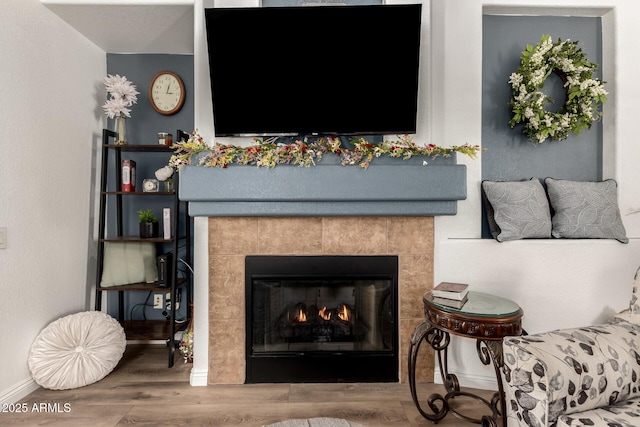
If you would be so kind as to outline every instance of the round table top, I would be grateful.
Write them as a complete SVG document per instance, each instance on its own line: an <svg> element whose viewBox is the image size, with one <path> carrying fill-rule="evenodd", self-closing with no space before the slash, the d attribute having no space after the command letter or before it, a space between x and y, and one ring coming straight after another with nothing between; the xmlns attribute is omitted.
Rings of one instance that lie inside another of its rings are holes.
<svg viewBox="0 0 640 427"><path fill-rule="evenodd" d="M468 301L459 309L435 302L431 299L431 292L425 293L424 301L437 306L443 310L480 316L504 316L513 314L519 311L520 307L514 301L494 295L475 291L468 291Z"/></svg>
<svg viewBox="0 0 640 427"><path fill-rule="evenodd" d="M514 302L508 299L493 295L480 292L469 291L468 300L460 309L436 303L432 299L430 290L423 297L425 317L427 321L439 329L455 334L467 337L488 340L499 340L508 335L514 336L521 335L522 331L521 319L523 315L522 309Z"/></svg>

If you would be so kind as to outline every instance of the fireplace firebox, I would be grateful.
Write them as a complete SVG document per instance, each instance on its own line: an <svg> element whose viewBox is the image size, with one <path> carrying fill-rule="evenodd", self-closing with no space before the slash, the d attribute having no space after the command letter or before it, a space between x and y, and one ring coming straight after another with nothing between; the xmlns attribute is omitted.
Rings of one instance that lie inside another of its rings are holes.
<svg viewBox="0 0 640 427"><path fill-rule="evenodd" d="M246 294L246 383L309 382L398 382L398 260L396 256L247 256L245 260Z"/></svg>

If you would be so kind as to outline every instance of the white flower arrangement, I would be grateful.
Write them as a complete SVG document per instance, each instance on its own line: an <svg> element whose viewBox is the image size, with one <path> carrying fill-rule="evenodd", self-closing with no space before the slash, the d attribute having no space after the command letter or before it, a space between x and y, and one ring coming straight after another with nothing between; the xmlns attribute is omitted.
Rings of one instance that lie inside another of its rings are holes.
<svg viewBox="0 0 640 427"><path fill-rule="evenodd" d="M522 53L520 68L510 75L509 82L514 93L510 103L513 115L509 123L512 128L519 123L524 123L523 132L532 143L541 144L549 138L560 141L566 139L569 133L579 134L581 130L589 129L594 121L598 120L602 114L598 109L606 100L607 92L602 81L592 77L598 66L588 60L576 42L558 40L554 43L549 35L543 35L540 41L535 47L528 45ZM547 77L552 73L556 73L563 80L567 93L565 104L555 113L545 110L545 103L554 101L541 91Z"/></svg>
<svg viewBox="0 0 640 427"><path fill-rule="evenodd" d="M129 107L137 103L137 96L139 93L135 85L125 77L117 75L109 75L104 78L105 87L109 95L109 97L103 106L106 115L112 119L115 117L125 117L130 118L131 111Z"/></svg>
<svg viewBox="0 0 640 427"><path fill-rule="evenodd" d="M161 181L165 181L169 179L170 179L174 172L173 168L172 168L168 166L165 166L155 171L155 175L158 180Z"/></svg>

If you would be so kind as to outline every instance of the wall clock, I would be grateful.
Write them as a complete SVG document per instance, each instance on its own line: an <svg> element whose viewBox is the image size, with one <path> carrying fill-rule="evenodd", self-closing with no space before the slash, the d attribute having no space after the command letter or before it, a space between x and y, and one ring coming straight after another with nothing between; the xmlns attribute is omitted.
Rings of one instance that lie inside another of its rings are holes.
<svg viewBox="0 0 640 427"><path fill-rule="evenodd" d="M152 78L149 87L149 98L152 106L158 114L169 115L177 113L183 106L185 99L185 89L183 81L176 73L169 71L160 71Z"/></svg>

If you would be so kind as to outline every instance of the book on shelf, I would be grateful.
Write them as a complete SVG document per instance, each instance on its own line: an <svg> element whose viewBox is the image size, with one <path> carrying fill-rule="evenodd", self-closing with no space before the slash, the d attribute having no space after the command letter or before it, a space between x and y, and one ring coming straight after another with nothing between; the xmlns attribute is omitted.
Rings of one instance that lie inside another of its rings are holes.
<svg viewBox="0 0 640 427"><path fill-rule="evenodd" d="M467 296L468 292L468 284L460 283L442 282L432 289L432 296L443 298L457 300L461 300Z"/></svg>
<svg viewBox="0 0 640 427"><path fill-rule="evenodd" d="M436 304L453 308L460 309L464 306L468 299L468 295L465 295L462 300L457 300L451 299L432 296L432 302L436 303Z"/></svg>

